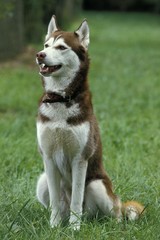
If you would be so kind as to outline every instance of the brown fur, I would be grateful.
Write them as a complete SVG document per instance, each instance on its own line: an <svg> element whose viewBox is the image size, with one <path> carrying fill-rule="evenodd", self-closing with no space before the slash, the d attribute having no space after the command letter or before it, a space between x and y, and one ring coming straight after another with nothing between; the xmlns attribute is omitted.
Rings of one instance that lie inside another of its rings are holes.
<svg viewBox="0 0 160 240"><path fill-rule="evenodd" d="M83 47L79 43L78 37L76 33L64 32L59 30L53 33L52 37L57 38L60 34L65 40L65 41L79 57L80 61L80 69L76 76L74 80L65 91L67 97L70 97L71 101L70 103L65 103L69 108L72 104L72 100L74 100L74 103L79 103L80 115L68 118L67 123L71 125L77 125L89 120L91 129L89 139L85 149L83 153L85 159L88 159L88 167L86 179L86 184L94 180L102 179L108 193L113 199L118 198L114 194L112 190L112 184L109 178L104 169L102 162L102 149L99 131L98 125L95 117L93 111L92 103L91 98L91 94L89 88L87 76L89 67L89 58L87 53ZM49 119L42 115L40 115L39 118L42 121L49 121ZM40 103L41 105L46 97L46 92L42 97Z"/></svg>
<svg viewBox="0 0 160 240"><path fill-rule="evenodd" d="M95 180L102 180L108 194L113 201L114 205L113 209L118 218L120 216L121 208L121 204L118 197L114 194L111 181L109 177L105 171L102 161L102 146L100 136L99 129L96 118L93 111L91 96L88 83L88 77L89 63L90 63L87 51L85 49L80 43L78 37L77 33L66 32L57 30L50 36L55 38L60 36L64 39L65 43L71 47L73 51L77 54L80 60L80 67L74 79L70 84L65 90L65 99L61 98L63 97L56 98L54 93L44 93L40 101L40 105L45 102L53 101L60 102L68 108L72 106L72 104L78 103L80 110L80 114L76 116L70 117L67 119L67 123L72 126L80 125L85 122L89 122L90 126L90 131L88 141L85 148L83 152L83 157L88 161L88 165L86 177L86 186L91 182ZM133 202L128 203L133 206L137 211L139 215L143 211L143 207L140 204ZM39 113L38 120L44 122L52 120L48 118ZM128 206L127 202L126 204L123 204L122 211L124 215L125 210ZM60 46L56 47L60 49Z"/></svg>

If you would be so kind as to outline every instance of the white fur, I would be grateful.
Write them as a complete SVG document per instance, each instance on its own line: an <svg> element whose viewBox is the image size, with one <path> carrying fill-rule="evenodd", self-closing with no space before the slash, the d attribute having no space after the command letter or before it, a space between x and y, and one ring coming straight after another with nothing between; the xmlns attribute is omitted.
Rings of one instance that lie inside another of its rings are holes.
<svg viewBox="0 0 160 240"><path fill-rule="evenodd" d="M65 121L50 122L43 123L38 121L37 124L37 136L39 145L41 149L41 150L45 152L45 154L50 155L51 155L51 158L54 152L58 150L62 148L62 147L65 148L65 155L67 152L67 156L74 157L75 152L81 153L83 150L87 142L90 128L90 126L88 122L86 122L80 125L76 126L72 126L68 125Z"/></svg>
<svg viewBox="0 0 160 240"><path fill-rule="evenodd" d="M46 209L48 207L49 203L49 199L48 186L47 182L46 173L44 172L45 173L41 174L38 180L37 185L36 191L36 195L40 203L44 205Z"/></svg>
<svg viewBox="0 0 160 240"><path fill-rule="evenodd" d="M102 181L103 180L97 180L93 181L88 185L86 189L85 200L85 211L91 216L95 216L97 213L105 215L111 215L114 206L113 205L113 201L108 194L106 189Z"/></svg>
<svg viewBox="0 0 160 240"><path fill-rule="evenodd" d="M54 32L58 29L56 25L56 23L55 16L53 16L50 21L48 27L47 35L46 35L45 39L47 40L49 38L52 33L53 32Z"/></svg>
<svg viewBox="0 0 160 240"><path fill-rule="evenodd" d="M89 28L86 20L84 20L76 32L79 36L80 41L83 47L85 47L87 50L89 43Z"/></svg>
<svg viewBox="0 0 160 240"><path fill-rule="evenodd" d="M85 182L87 167L87 160L82 158L82 153L87 143L90 129L89 123L87 122L77 126L69 126L66 121L69 117L73 117L80 114L79 106L72 101L72 105L68 108L62 103L42 103L39 109L40 113L51 119L51 121L43 123L41 122L37 122L37 135L39 146L43 154L44 165L46 178L45 180L43 174L38 181L37 190L37 196L41 203L45 202L45 206L47 205L46 196L48 191L49 197L49 202L51 210L51 215L50 222L52 227L56 226L60 223L61 219L60 213L61 211L60 196L61 192L61 184L65 182L66 187L73 190L70 199L70 222L75 230L80 228L80 217L82 213L82 206L84 195ZM78 70L79 70L80 62L78 57L72 49L65 43L63 38L60 35L54 39L52 36L45 44L42 52L46 54L43 63L48 66L61 65L63 66L57 71L52 73L47 76L43 76L45 91L53 91L65 96L65 89L73 80ZM48 29L47 38L56 28L54 17L50 23ZM67 49L63 50L57 49L58 45L62 45ZM46 187L46 182L47 184L47 190Z"/></svg>
<svg viewBox="0 0 160 240"><path fill-rule="evenodd" d="M70 209L71 212L70 221L74 227L74 228L79 229L80 225L80 217L82 213L82 204L84 195L84 191L85 179L87 167L87 160L82 158L82 153L86 144L88 140L89 130L89 122L76 126L71 127L64 121L53 124L49 122L43 123L37 121L37 134L39 145L43 153L44 163L48 186L50 198L50 206L52 211L51 218L51 226L53 227L59 224L61 219L60 214L60 182L63 181L67 184L68 188L72 189L72 195ZM45 194L37 194L39 198L43 198L39 195L45 195ZM43 186L40 190L43 191ZM41 187L36 187L39 189ZM44 200L41 200L42 203Z"/></svg>
<svg viewBox="0 0 160 240"><path fill-rule="evenodd" d="M49 66L57 65L61 64L63 66L57 71L52 73L51 76L44 77L45 89L47 91L52 91L54 90L55 92L62 93L65 88L71 83L75 76L79 68L80 64L79 58L78 57L72 49L65 43L63 38L58 38L54 39L52 36L46 43L50 47L44 48L43 52L47 55L46 56L44 60L44 63ZM59 45L63 45L68 49L62 51L55 48Z"/></svg>
<svg viewBox="0 0 160 240"><path fill-rule="evenodd" d="M65 103L41 103L39 110L40 114L44 115L50 119L50 121L37 121L37 133L38 143L42 153L44 164L44 172L40 177L37 184L37 196L39 201L46 207L49 205L51 209L50 225L53 227L57 226L65 215L70 211L69 221L73 229L78 230L80 229L80 220L83 210L82 208L84 199L84 209L91 215L95 215L99 210L105 214L112 214L113 205L113 201L110 197L101 179L92 182L85 188L86 175L88 164L88 159L84 159L84 151L89 139L90 131L90 123L86 121L78 125L71 125L67 123L67 119L71 117L79 116L80 112L79 105L73 101L70 107L66 107ZM51 36L51 33L57 30L55 18L52 18L49 24L48 29L45 46L43 51L46 55L43 60L43 63L48 66L63 65L60 69L54 72L48 74L48 76L43 76L45 91L57 92L63 96L65 96L65 90L74 79L80 67L80 60L74 51L65 42L61 35L55 38L51 37L48 41L47 39ZM87 49L89 42L89 30L87 22L85 20L76 32L78 34L80 42ZM66 46L64 51L57 48L60 45Z"/></svg>
<svg viewBox="0 0 160 240"><path fill-rule="evenodd" d="M60 103L56 103L52 104L48 103L43 103L40 107L39 111L45 116L50 118L54 123L59 121L62 122L66 121L69 117L73 117L79 114L80 114L79 104L77 103L73 105L69 108L67 109L65 105Z"/></svg>
<svg viewBox="0 0 160 240"><path fill-rule="evenodd" d="M79 206L77 200L84 195L84 210L83 208L84 213L86 213L88 217L94 217L98 215L103 216L105 215L108 216L110 215L115 217L115 212L113 199L111 199L107 192L102 180L95 180L88 184L86 188L84 193L80 196L79 193L80 187L83 187L83 185L79 185L81 181L80 180L85 172L86 171L81 171L81 169L79 169L79 173L78 175L76 170L74 176L75 178L76 176L78 185L73 186L73 188L75 187L74 191L74 195L72 195L72 206L71 203L71 192L67 189L69 189L66 184L67 183L62 181L61 188L61 195L59 208L60 208L61 215L62 219L68 216L69 206L70 204L71 208L71 211L70 222L75 230L79 230L80 226L80 217L82 214L82 205ZM40 176L39 181L40 183L37 184L37 196L39 201L46 207L48 204L49 200L48 187L46 184L47 180L46 179L46 174L44 173ZM117 203L116 204L117 208L117 212L116 213L117 220L121 220L121 203L119 199L117 199ZM130 220L136 220L135 215L133 212L134 209L131 210L133 211L127 214L130 215ZM73 198L75 199L74 204L73 203ZM80 179L77 179L79 175Z"/></svg>
<svg viewBox="0 0 160 240"><path fill-rule="evenodd" d="M137 220L139 218L139 214L135 207L131 206L127 206L129 207L126 207L125 213L126 213L128 219L132 221L135 220Z"/></svg>

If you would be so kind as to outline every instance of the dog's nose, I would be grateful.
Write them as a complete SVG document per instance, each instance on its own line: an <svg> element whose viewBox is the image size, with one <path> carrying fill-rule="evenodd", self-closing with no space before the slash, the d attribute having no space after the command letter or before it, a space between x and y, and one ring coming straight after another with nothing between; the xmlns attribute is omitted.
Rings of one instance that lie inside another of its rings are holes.
<svg viewBox="0 0 160 240"><path fill-rule="evenodd" d="M39 60L43 60L46 56L47 55L43 52L38 52L36 55L37 59Z"/></svg>

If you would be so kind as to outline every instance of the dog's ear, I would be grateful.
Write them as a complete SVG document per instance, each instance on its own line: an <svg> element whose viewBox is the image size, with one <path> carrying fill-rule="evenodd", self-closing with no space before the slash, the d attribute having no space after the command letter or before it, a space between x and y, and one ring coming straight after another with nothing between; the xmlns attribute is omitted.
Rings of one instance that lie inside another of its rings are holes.
<svg viewBox="0 0 160 240"><path fill-rule="evenodd" d="M50 37L52 33L58 30L57 24L56 21L56 17L53 15L49 23L48 28L47 34L45 38L46 41L49 37Z"/></svg>
<svg viewBox="0 0 160 240"><path fill-rule="evenodd" d="M84 20L79 27L75 32L77 35L78 33L79 39L81 43L85 48L86 49L88 48L89 42L89 28L88 24L86 20Z"/></svg>

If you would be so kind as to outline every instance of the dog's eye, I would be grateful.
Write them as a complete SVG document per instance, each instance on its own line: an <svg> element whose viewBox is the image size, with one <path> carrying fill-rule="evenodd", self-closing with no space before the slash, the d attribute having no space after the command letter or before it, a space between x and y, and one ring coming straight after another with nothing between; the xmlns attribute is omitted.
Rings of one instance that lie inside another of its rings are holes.
<svg viewBox="0 0 160 240"><path fill-rule="evenodd" d="M57 49L62 50L66 50L68 48L64 47L66 46L61 45L57 46Z"/></svg>
<svg viewBox="0 0 160 240"><path fill-rule="evenodd" d="M47 44L45 44L44 47L47 48L50 46Z"/></svg>

